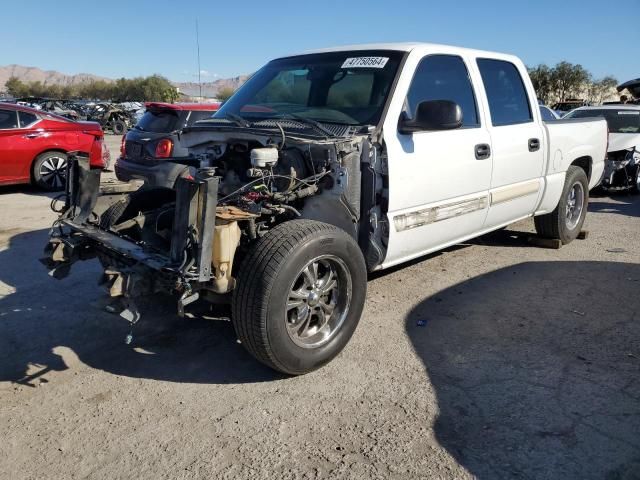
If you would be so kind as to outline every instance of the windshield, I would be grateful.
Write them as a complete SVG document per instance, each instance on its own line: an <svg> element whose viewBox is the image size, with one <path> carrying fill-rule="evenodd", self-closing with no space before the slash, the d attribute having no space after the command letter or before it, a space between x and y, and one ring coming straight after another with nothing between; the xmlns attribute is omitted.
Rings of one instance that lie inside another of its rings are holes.
<svg viewBox="0 0 640 480"><path fill-rule="evenodd" d="M354 125L376 125L380 119L403 53L396 51L349 51L299 56L272 61L260 70L223 105L213 118L240 116L247 121L294 116L320 122Z"/></svg>
<svg viewBox="0 0 640 480"><path fill-rule="evenodd" d="M590 109L586 110L577 110L569 114L566 118L587 118L600 117L604 118L607 122L610 133L640 133L640 110L622 109Z"/></svg>

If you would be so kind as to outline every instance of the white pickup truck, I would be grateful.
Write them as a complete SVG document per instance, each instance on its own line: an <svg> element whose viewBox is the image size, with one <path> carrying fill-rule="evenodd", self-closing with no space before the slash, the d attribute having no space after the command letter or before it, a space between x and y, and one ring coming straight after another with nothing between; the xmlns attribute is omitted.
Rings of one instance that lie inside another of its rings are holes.
<svg viewBox="0 0 640 480"><path fill-rule="evenodd" d="M607 126L604 120L589 119L543 122L525 65L515 56L430 44L381 44L330 49L273 60L257 72L211 119L199 122L180 133L181 146L189 148L189 159L142 162L137 174L148 182L134 193L98 192L99 171L91 170L82 154L71 161L65 206L50 240L47 264L55 277L65 276L72 262L98 256L105 269L104 281L112 296L123 299L123 316L134 324L140 316L134 298L159 292L178 293L178 313L195 300L231 303L233 325L241 343L259 360L279 371L297 375L316 369L337 356L356 329L365 301L368 271L384 269L533 216L538 235L569 243L579 234L587 212L588 192L602 177L607 147Z"/></svg>

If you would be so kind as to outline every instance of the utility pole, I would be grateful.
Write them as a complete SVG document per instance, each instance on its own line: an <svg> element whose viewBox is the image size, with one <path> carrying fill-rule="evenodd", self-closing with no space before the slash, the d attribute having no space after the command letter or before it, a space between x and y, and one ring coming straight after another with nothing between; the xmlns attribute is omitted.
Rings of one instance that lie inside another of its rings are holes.
<svg viewBox="0 0 640 480"><path fill-rule="evenodd" d="M199 93L200 101L202 101L202 91L201 74L200 55L199 34L198 24L198 20L196 17L196 34L197 52L198 74Z"/></svg>

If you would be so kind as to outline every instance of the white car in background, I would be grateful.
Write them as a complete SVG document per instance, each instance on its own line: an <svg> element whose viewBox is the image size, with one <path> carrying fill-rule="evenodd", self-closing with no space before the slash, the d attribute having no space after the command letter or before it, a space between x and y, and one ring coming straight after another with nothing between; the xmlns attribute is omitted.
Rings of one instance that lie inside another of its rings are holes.
<svg viewBox="0 0 640 480"><path fill-rule="evenodd" d="M640 106L628 104L609 105L586 107L579 108L569 113L565 118L603 118L607 121L609 130L609 140L604 174L601 186L606 189L615 190L631 190L636 193L640 193Z"/></svg>

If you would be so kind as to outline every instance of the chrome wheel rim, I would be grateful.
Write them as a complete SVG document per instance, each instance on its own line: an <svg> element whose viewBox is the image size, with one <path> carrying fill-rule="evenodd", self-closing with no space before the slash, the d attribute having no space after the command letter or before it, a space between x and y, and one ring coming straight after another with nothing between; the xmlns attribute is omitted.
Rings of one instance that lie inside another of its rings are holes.
<svg viewBox="0 0 640 480"><path fill-rule="evenodd" d="M575 229L581 218L584 206L584 188L581 182L577 182L573 184L568 193L566 205L566 225L569 230Z"/></svg>
<svg viewBox="0 0 640 480"><path fill-rule="evenodd" d="M66 173L66 168L67 162L65 157L59 156L53 156L44 160L40 166L39 171L40 178L42 183L51 188L59 188L65 185Z"/></svg>
<svg viewBox="0 0 640 480"><path fill-rule="evenodd" d="M287 332L292 341L297 345L304 348L316 348L330 341L340 329L347 315L352 294L352 282L350 272L344 261L334 255L323 255L315 258L306 264L296 277L289 290L285 312L285 320Z"/></svg>

